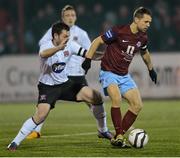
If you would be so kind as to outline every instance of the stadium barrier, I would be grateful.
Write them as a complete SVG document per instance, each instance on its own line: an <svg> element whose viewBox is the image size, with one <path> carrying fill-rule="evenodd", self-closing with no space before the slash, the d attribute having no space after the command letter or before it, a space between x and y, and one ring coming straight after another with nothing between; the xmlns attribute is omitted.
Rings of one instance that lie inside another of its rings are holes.
<svg viewBox="0 0 180 158"><path fill-rule="evenodd" d="M38 96L37 90L37 86L40 69L39 68L39 58L35 55L29 55L25 56L4 56L0 58L0 75L1 73L0 82L0 102L17 102L36 101ZM130 72L137 84L140 90L141 94L143 98L150 98L161 99L168 98L166 99L176 98L180 98L180 54L176 53L168 52L170 53L160 53L152 54L152 60L156 69L158 73L158 84L154 85L150 79L147 69L140 56L138 55L134 58L131 64L130 68ZM100 66L100 61L93 61L92 67L90 71L88 72L87 77L90 86L98 90L101 90L101 87L98 78Z"/></svg>

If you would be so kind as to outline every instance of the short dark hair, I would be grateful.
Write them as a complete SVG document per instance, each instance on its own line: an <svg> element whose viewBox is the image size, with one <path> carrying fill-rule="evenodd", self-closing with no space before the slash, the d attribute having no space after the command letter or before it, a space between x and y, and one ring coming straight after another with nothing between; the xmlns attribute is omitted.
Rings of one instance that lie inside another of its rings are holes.
<svg viewBox="0 0 180 158"><path fill-rule="evenodd" d="M146 14L150 16L152 16L152 14L150 10L146 8L142 7L137 8L134 12L133 17L134 20L135 16L137 18L143 18L144 14Z"/></svg>
<svg viewBox="0 0 180 158"><path fill-rule="evenodd" d="M58 22L60 21L57 22L52 25L52 37L54 37L54 33L60 34L62 30L66 30L69 31L70 30L69 26L62 22Z"/></svg>
<svg viewBox="0 0 180 158"><path fill-rule="evenodd" d="M75 8L71 5L67 5L63 7L61 11L61 16L63 16L64 12L68 10L74 10L75 12Z"/></svg>

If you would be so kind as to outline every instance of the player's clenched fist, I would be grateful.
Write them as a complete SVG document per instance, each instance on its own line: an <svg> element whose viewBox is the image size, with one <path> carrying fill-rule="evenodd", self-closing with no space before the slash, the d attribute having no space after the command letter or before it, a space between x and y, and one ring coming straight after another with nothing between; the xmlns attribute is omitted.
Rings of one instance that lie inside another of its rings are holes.
<svg viewBox="0 0 180 158"><path fill-rule="evenodd" d="M156 84L157 82L157 74L154 69L150 70L149 71L149 75L152 81Z"/></svg>
<svg viewBox="0 0 180 158"><path fill-rule="evenodd" d="M85 73L86 75L91 66L91 59L87 58L86 57L83 63L82 62L82 67L85 71Z"/></svg>
<svg viewBox="0 0 180 158"><path fill-rule="evenodd" d="M60 50L63 50L66 46L69 39L70 38L66 38L62 40L62 41L58 46Z"/></svg>

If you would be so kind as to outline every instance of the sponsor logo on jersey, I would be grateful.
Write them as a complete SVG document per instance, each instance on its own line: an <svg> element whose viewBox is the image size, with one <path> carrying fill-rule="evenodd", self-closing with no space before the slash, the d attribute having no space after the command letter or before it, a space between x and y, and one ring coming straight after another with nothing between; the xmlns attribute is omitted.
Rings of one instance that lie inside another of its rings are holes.
<svg viewBox="0 0 180 158"><path fill-rule="evenodd" d="M123 44L124 43L130 42L127 40L122 40Z"/></svg>
<svg viewBox="0 0 180 158"><path fill-rule="evenodd" d="M69 51L65 51L63 52L65 57L69 56L70 52L69 54Z"/></svg>
<svg viewBox="0 0 180 158"><path fill-rule="evenodd" d="M139 40L136 45L137 47L141 47L141 42Z"/></svg>
<svg viewBox="0 0 180 158"><path fill-rule="evenodd" d="M76 36L74 36L73 39L74 41L78 41L78 37Z"/></svg>
<svg viewBox="0 0 180 158"><path fill-rule="evenodd" d="M133 58L134 54L133 56L133 53L131 54L126 51L125 53L122 49L121 53L122 52L121 54L124 55L124 60L129 61L127 62L131 62Z"/></svg>
<svg viewBox="0 0 180 158"><path fill-rule="evenodd" d="M60 63L54 63L52 66L52 68L53 72L58 73L60 73L64 70L66 63L62 62Z"/></svg>

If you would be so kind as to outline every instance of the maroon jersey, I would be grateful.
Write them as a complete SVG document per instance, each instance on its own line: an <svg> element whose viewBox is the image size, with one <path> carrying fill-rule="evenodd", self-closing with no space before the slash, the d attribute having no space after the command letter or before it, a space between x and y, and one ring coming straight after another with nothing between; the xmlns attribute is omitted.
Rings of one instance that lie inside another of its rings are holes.
<svg viewBox="0 0 180 158"><path fill-rule="evenodd" d="M116 26L104 33L105 34L101 36L103 40L107 45L104 56L103 56L101 64L101 69L106 71L110 71L117 74L121 75L125 75L128 73L128 69L131 62L135 54L141 50L145 50L147 47L147 34L142 32L137 32L139 33L134 34L131 32L130 25L127 25L123 26Z"/></svg>

